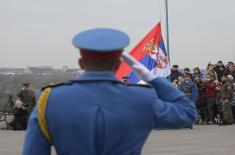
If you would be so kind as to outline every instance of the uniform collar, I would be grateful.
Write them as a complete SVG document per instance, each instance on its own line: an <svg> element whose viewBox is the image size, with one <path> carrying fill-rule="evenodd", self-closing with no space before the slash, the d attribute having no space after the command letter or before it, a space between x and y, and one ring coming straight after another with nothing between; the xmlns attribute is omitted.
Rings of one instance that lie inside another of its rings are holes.
<svg viewBox="0 0 235 155"><path fill-rule="evenodd" d="M187 83L191 83L192 82L191 78L190 80L184 82Z"/></svg>
<svg viewBox="0 0 235 155"><path fill-rule="evenodd" d="M120 82L122 81L117 80L113 72L104 71L96 72L91 71L87 71L83 73L78 77L72 80L73 81L109 81Z"/></svg>

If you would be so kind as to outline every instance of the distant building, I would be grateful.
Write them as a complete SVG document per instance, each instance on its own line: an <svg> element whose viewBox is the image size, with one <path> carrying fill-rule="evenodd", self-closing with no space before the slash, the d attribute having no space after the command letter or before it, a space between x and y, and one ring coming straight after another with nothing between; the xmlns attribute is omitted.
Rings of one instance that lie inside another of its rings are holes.
<svg viewBox="0 0 235 155"><path fill-rule="evenodd" d="M35 67L27 67L26 71L27 69L27 73L28 72L32 74L38 74L43 75L52 74L54 71L53 67L49 66L37 66Z"/></svg>
<svg viewBox="0 0 235 155"><path fill-rule="evenodd" d="M63 66L62 69L63 72L75 72L73 73L79 72L82 70L74 68L70 68L67 66Z"/></svg>
<svg viewBox="0 0 235 155"><path fill-rule="evenodd" d="M0 74L8 75L25 74L32 74L43 75L47 75L59 73L76 73L74 74L78 75L82 72L84 72L80 69L74 68L70 68L67 66L63 66L62 68L58 69L59 68L55 69L53 67L49 66L29 66L25 68L0 68Z"/></svg>
<svg viewBox="0 0 235 155"><path fill-rule="evenodd" d="M23 74L24 72L24 68L0 68L0 74L8 75Z"/></svg>

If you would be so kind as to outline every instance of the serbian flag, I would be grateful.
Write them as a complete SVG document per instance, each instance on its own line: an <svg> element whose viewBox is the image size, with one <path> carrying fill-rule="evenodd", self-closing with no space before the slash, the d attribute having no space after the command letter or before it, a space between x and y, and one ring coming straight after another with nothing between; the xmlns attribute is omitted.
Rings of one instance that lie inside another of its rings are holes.
<svg viewBox="0 0 235 155"><path fill-rule="evenodd" d="M139 43L135 46L129 54L132 56L146 67L155 75L158 77L167 77L171 72L167 53L165 47L161 31L161 25L159 22ZM130 78L130 83L142 83L142 81L137 77L129 66L123 62L122 62L116 73L116 77L121 81L122 77L127 76Z"/></svg>

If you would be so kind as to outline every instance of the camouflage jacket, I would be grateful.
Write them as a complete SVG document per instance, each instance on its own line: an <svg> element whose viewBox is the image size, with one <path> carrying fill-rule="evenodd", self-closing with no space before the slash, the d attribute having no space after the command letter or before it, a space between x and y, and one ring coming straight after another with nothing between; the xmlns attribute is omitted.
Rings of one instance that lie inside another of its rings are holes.
<svg viewBox="0 0 235 155"><path fill-rule="evenodd" d="M227 100L232 101L233 97L233 93L234 89L233 83L231 81L227 80L222 86L219 93L219 98L220 100L224 100L229 99Z"/></svg>

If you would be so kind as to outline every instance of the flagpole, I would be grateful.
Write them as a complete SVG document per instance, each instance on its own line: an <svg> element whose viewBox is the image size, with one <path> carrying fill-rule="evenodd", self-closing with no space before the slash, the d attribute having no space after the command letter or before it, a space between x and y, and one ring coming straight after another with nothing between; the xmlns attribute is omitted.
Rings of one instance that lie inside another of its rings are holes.
<svg viewBox="0 0 235 155"><path fill-rule="evenodd" d="M234 47L233 49L233 61L234 63L234 58L235 54Z"/></svg>
<svg viewBox="0 0 235 155"><path fill-rule="evenodd" d="M170 54L169 41L169 30L168 17L168 0L165 0L165 4L166 18L166 32L167 42L167 46L168 58L170 64Z"/></svg>

